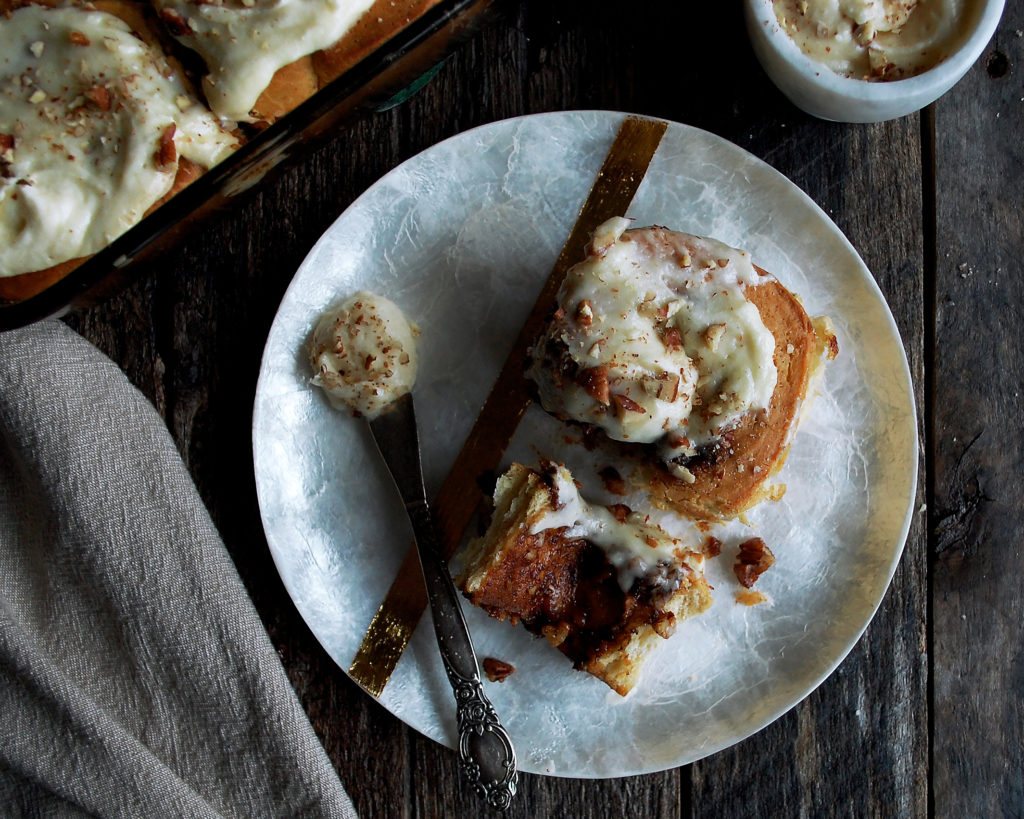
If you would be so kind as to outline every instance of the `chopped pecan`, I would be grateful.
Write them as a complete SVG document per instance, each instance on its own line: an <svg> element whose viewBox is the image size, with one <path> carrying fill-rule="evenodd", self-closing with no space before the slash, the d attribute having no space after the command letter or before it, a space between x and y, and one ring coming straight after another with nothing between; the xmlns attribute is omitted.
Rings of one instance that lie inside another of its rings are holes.
<svg viewBox="0 0 1024 819"><path fill-rule="evenodd" d="M751 588L759 577L774 564L775 560L771 551L761 538L756 537L740 543L740 550L733 568L738 581L746 588Z"/></svg>
<svg viewBox="0 0 1024 819"><path fill-rule="evenodd" d="M492 657L485 657L483 660L483 670L488 679L492 682L502 682L515 672L515 667L509 663Z"/></svg>
<svg viewBox="0 0 1024 819"><path fill-rule="evenodd" d="M718 556L721 552L723 543L718 538L709 535L706 539L703 545L702 550L703 555L707 558L713 558Z"/></svg>
<svg viewBox="0 0 1024 819"><path fill-rule="evenodd" d="M641 405L627 396L618 394L612 394L611 398L620 414L627 411L632 412L642 413L646 412L645 408Z"/></svg>
<svg viewBox="0 0 1024 819"><path fill-rule="evenodd" d="M72 31L69 36L70 41L73 45L80 46L90 46L90 39L83 33L78 31Z"/></svg>
<svg viewBox="0 0 1024 819"><path fill-rule="evenodd" d="M575 317L578 324L585 327L592 326L594 315L592 306L588 299L583 299L579 304L577 308Z"/></svg>
<svg viewBox="0 0 1024 819"><path fill-rule="evenodd" d="M154 161L159 169L166 169L174 165L177 160L177 153L174 141L174 137L176 130L176 126L172 123L165 128L160 137L157 150L154 155Z"/></svg>
<svg viewBox="0 0 1024 819"><path fill-rule="evenodd" d="M724 335L727 329L725 323L719 323L708 326L704 331L703 336L706 346L713 351L717 350L720 341Z"/></svg>
<svg viewBox="0 0 1024 819"><path fill-rule="evenodd" d="M110 111L112 97L106 86L100 85L95 85L84 92L84 96L97 105L102 111Z"/></svg>
<svg viewBox="0 0 1024 819"><path fill-rule="evenodd" d="M830 334L827 339L826 346L827 344L827 357L830 361L835 359L839 353L839 349L837 337L834 334Z"/></svg>
<svg viewBox="0 0 1024 819"><path fill-rule="evenodd" d="M608 371L605 365L584 369L578 375L577 382L593 399L606 406L610 404L610 392L608 378Z"/></svg>
<svg viewBox="0 0 1024 819"><path fill-rule="evenodd" d="M159 14L160 19L166 24L172 35L179 36L186 36L194 33L187 20L179 13L170 9L162 9Z"/></svg>
<svg viewBox="0 0 1024 819"><path fill-rule="evenodd" d="M681 335L678 329L674 327L670 327L664 331L662 340L667 349L681 349L683 345Z"/></svg>
<svg viewBox="0 0 1024 819"><path fill-rule="evenodd" d="M681 379L679 373L662 372L654 379L648 379L644 381L643 385L646 392L660 400L668 403L672 403L678 398Z"/></svg>

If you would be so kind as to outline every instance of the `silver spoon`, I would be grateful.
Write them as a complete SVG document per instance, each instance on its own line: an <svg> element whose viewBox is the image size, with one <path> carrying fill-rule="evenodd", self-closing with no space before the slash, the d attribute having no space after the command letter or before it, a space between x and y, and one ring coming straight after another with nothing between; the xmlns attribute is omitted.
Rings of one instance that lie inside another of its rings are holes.
<svg viewBox="0 0 1024 819"><path fill-rule="evenodd" d="M411 393L406 393L368 422L374 439L404 502L413 529L438 644L446 673L455 695L457 712L459 766L463 774L490 806L502 810L507 809L516 791L518 776L515 752L508 734L483 690L477 659L453 581L438 548L437 539L424 488L416 421Z"/></svg>

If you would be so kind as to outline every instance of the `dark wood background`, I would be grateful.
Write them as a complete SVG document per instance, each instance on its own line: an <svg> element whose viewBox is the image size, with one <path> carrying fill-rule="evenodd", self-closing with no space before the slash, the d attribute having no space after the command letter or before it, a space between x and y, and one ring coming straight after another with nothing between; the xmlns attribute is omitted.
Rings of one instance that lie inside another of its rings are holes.
<svg viewBox="0 0 1024 819"><path fill-rule="evenodd" d="M693 765L646 776L596 782L524 775L511 816L1024 816L1024 656L1021 539L1022 280L1024 151L1024 7L1011 0L994 41L955 90L919 115L875 126L822 123L798 111L773 88L751 55L738 4L638 1L611 14L590 3L525 0L449 60L429 86L407 103L348 128L231 213L191 238L122 296L68 320L118 362L165 417L288 670L291 681L362 817L481 815L487 812L475 796L461 792L453 753L411 731L359 690L325 654L293 607L274 569L259 521L252 474L250 419L261 350L277 306L295 269L319 235L353 199L387 170L439 140L481 123L526 113L575 108L606 108L657 116L705 128L748 149L789 177L831 215L873 271L896 317L911 365L920 418L920 508L892 585L867 632L835 674L790 713L747 741Z"/></svg>

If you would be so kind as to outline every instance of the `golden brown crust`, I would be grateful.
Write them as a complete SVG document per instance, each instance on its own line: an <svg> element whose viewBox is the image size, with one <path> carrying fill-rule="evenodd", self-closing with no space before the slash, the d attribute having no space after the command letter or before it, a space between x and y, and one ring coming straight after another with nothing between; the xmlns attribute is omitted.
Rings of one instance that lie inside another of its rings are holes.
<svg viewBox="0 0 1024 819"><path fill-rule="evenodd" d="M13 302L22 301L40 293L69 274L90 257L81 257L60 263L45 269L9 277L0 277L0 301ZM147 210L145 215L149 214L205 172L204 168L183 157L179 157L175 179L170 190Z"/></svg>
<svg viewBox="0 0 1024 819"><path fill-rule="evenodd" d="M378 0L359 19L353 27L333 46L302 58L278 70L253 106L252 115L261 122L269 124L291 111L323 87L371 53L395 34L435 4L439 0Z"/></svg>
<svg viewBox="0 0 1024 819"><path fill-rule="evenodd" d="M565 529L551 529L530 533L534 520L554 502L543 475L515 463L499 484L494 518L487 534L470 545L465 568L457 580L469 600L497 619L520 623L531 632L545 637L579 668L597 677L622 696L634 687L645 659L661 639L672 635L678 622L705 609L711 604L710 590L702 575L683 563L680 568L679 587L666 598L653 595L649 589L637 583L628 593L621 588L616 572L601 548L582 537L567 536Z"/></svg>
<svg viewBox="0 0 1024 819"><path fill-rule="evenodd" d="M725 435L720 445L688 462L686 467L695 479L692 483L673 475L661 464L652 459L648 466L652 501L658 506L692 518L712 520L732 518L764 499L769 492L768 481L783 466L816 360L821 357L823 340L818 339L813 325L798 298L773 278L746 289L746 296L759 310L762 320L775 339L774 363L779 374L769 410L749 413Z"/></svg>

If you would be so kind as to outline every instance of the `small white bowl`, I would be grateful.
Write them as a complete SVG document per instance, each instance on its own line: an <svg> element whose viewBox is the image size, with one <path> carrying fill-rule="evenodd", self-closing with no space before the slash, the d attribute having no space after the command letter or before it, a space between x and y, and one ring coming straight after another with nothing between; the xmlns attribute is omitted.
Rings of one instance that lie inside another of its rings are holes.
<svg viewBox="0 0 1024 819"><path fill-rule="evenodd" d="M993 34L1003 11L1005 0L978 0L968 24L973 27L956 51L940 63L916 76L900 80L872 82L844 77L806 55L780 25L771 0L744 0L747 29L755 53L766 72L779 89L799 108L822 119L843 122L880 122L913 113L934 101L959 81L983 51Z"/></svg>

